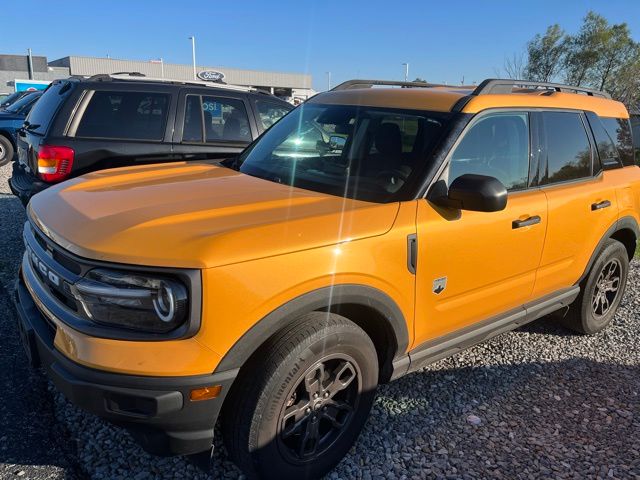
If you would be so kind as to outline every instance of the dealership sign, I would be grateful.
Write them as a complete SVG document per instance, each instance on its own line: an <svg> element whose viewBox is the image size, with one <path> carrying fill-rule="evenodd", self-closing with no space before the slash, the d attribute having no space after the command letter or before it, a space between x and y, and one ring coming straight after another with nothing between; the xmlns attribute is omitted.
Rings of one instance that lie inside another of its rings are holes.
<svg viewBox="0 0 640 480"><path fill-rule="evenodd" d="M52 82L48 81L25 80L16 79L13 83L16 92L24 91L28 91L43 90Z"/></svg>
<svg viewBox="0 0 640 480"><path fill-rule="evenodd" d="M201 80L213 82L222 82L226 76L221 72L210 70L205 70L198 73L197 75Z"/></svg>

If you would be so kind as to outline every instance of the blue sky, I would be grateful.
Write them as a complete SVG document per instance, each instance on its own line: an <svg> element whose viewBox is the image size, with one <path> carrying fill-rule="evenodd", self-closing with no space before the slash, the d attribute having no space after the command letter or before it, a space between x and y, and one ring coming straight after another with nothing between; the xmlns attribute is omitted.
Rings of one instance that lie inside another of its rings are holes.
<svg viewBox="0 0 640 480"><path fill-rule="evenodd" d="M538 0L532 3L513 0L390 1L330 0L237 1L187 0L168 2L157 0L114 0L99 2L23 0L9 4L19 5L18 13L0 27L0 53L24 53L29 46L35 54L46 55L50 60L69 55L106 56L117 58L146 60L161 57L167 62L191 63L190 35L196 35L198 64L265 70L304 72L312 74L315 89L325 89L327 84L326 71L332 71L332 84L351 78L403 79L403 62L409 62L411 79L419 76L433 82L459 83L464 75L467 83L495 76L495 69L502 67L505 57L521 51L531 37L553 23L560 23L567 31L575 31L588 10L598 11L612 22L628 22L635 40L640 40L640 0Z"/></svg>

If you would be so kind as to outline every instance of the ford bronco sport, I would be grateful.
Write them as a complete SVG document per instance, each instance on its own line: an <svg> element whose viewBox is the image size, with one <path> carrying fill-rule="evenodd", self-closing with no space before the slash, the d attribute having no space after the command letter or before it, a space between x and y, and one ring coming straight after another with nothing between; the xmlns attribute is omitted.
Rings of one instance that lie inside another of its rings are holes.
<svg viewBox="0 0 640 480"><path fill-rule="evenodd" d="M158 454L190 454L210 449L218 416L230 455L251 478L315 478L328 472L346 454L367 419L378 385L552 312L578 332L592 335L609 325L620 303L639 232L640 170L634 163L627 109L601 92L552 84L489 79L476 87L450 87L377 81L350 81L311 99L278 122L235 160L220 164L197 162L137 166L91 173L52 187L31 200L24 232L26 248L15 296L21 334L31 362L44 367L58 388L79 406L129 429L145 449Z"/></svg>
<svg viewBox="0 0 640 480"><path fill-rule="evenodd" d="M248 88L208 82L153 79L140 74L113 74L53 81L26 120L17 142L18 161L14 163L10 186L13 192L25 205L32 196L53 184L88 172L121 166L186 160L219 159L237 155L254 139L294 106L270 94Z"/></svg>

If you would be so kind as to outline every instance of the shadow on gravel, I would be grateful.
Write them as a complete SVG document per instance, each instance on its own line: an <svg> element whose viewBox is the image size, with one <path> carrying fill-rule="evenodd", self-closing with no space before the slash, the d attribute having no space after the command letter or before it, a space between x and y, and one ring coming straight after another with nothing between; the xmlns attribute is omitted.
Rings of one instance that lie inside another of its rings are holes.
<svg viewBox="0 0 640 480"><path fill-rule="evenodd" d="M77 478L73 457L75 450L74 442L66 437L64 430L55 420L51 396L47 391L48 383L44 375L30 367L23 351L15 324L16 320L15 313L7 289L0 283L0 323L2 334L0 338L0 383L2 390L2 399L0 409L3 427L0 436L0 477L5 478L20 471L29 478ZM28 468L34 466L45 466L49 468Z"/></svg>

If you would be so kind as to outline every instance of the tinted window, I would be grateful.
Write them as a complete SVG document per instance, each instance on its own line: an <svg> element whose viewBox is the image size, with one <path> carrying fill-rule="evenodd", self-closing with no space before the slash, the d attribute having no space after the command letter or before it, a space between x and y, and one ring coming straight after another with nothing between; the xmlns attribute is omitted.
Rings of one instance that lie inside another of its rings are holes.
<svg viewBox="0 0 640 480"><path fill-rule="evenodd" d="M244 104L241 100L228 98L220 98L205 96L202 101L202 105L205 129L205 138L206 142L216 142L220 140L229 141L250 142L252 138L246 109Z"/></svg>
<svg viewBox="0 0 640 480"><path fill-rule="evenodd" d="M261 100L256 100L256 105L260 122L263 129L267 129L276 122L294 107Z"/></svg>
<svg viewBox="0 0 640 480"><path fill-rule="evenodd" d="M170 96L167 94L143 92L122 92L94 91L76 131L76 137L89 137L150 140L163 140Z"/></svg>
<svg viewBox="0 0 640 480"><path fill-rule="evenodd" d="M592 158L589 140L580 114L568 112L543 112L544 135L546 147L547 168L541 182L543 184L572 180L591 176L591 170Z"/></svg>
<svg viewBox="0 0 640 480"><path fill-rule="evenodd" d="M588 119L596 144L601 166L606 169L611 168L620 167L621 164L617 149L609 135L605 129L599 117L595 113L589 112L586 115Z"/></svg>
<svg viewBox="0 0 640 480"><path fill-rule="evenodd" d="M633 115L630 119L632 131L633 142L635 153L636 164L640 164L640 115Z"/></svg>
<svg viewBox="0 0 640 480"><path fill-rule="evenodd" d="M630 122L626 119L601 117L602 122L609 135L616 145L622 164L626 166L634 164L634 152L631 129Z"/></svg>
<svg viewBox="0 0 640 480"><path fill-rule="evenodd" d="M529 158L529 138L528 117L527 113L498 113L484 116L471 126L462 139L451 156L448 171L447 181L448 185L461 175L470 173L490 176L499 179L508 190L516 190L526 188L528 184Z"/></svg>
<svg viewBox="0 0 640 480"><path fill-rule="evenodd" d="M66 97L70 89L69 82L56 82L49 85L37 102L33 107L28 115L27 120L33 125L29 130L33 132L45 133L48 129L51 122L59 107Z"/></svg>
<svg viewBox="0 0 640 480"><path fill-rule="evenodd" d="M18 100L8 107L4 110L11 113L21 113L26 114L30 110L34 103L42 94L41 92L37 92L26 95Z"/></svg>
<svg viewBox="0 0 640 480"><path fill-rule="evenodd" d="M244 173L279 183L340 196L378 202L388 202L402 197L404 191L411 188L412 182L420 180L420 172L425 168L433 142L439 138L443 124L448 118L448 114L428 112L396 110L372 107L307 103L299 106L272 127L240 157L240 170Z"/></svg>
<svg viewBox="0 0 640 480"><path fill-rule="evenodd" d="M206 96L188 95L185 108L185 121L183 133L183 141L190 142L202 142L202 125L204 125L204 138L206 143L216 143L222 141L249 143L252 139L251 131L246 109L243 101L239 99Z"/></svg>

